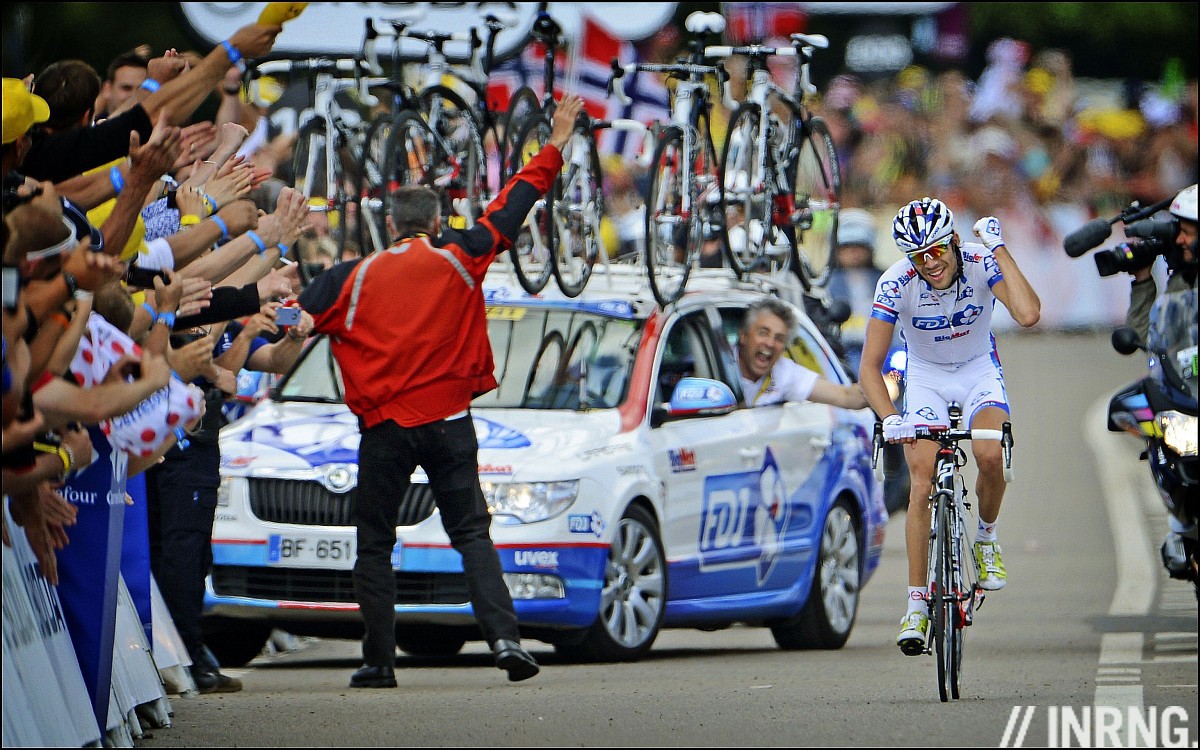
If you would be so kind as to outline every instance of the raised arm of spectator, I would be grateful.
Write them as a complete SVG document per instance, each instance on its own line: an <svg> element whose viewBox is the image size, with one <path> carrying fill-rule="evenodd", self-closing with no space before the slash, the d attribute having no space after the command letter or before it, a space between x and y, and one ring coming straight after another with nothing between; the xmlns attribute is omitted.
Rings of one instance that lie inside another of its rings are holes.
<svg viewBox="0 0 1200 750"><path fill-rule="evenodd" d="M250 24L239 29L227 40L215 46L196 67L185 71L145 98L141 103L145 111L153 119L162 111L167 111L172 124L179 125L187 121L222 79L229 68L243 59L262 57L271 51L277 36L282 30L282 25L269 25Z"/></svg>
<svg viewBox="0 0 1200 750"><path fill-rule="evenodd" d="M129 149L130 169L125 184L117 198L110 214L101 227L105 240L106 252L119 256L126 245L148 196L162 175L170 168L178 151L180 128L168 124L168 118L165 113L159 116L150 137L143 146L137 130L129 133Z"/></svg>
<svg viewBox="0 0 1200 750"><path fill-rule="evenodd" d="M262 250L253 258L223 278L220 284L238 286L255 282L270 273L276 263L299 238L308 212L307 202L302 193L291 188L283 188L277 199L275 212L261 218L257 232L266 249Z"/></svg>
<svg viewBox="0 0 1200 750"><path fill-rule="evenodd" d="M48 428L56 428L73 421L91 425L128 412L156 391L166 386L170 378L170 367L164 356L144 351L140 358L130 355L112 367L106 380L90 388L84 388L63 378L55 378L48 381L33 393L34 403L42 412ZM122 374L125 362L137 363L138 375L128 382Z"/></svg>

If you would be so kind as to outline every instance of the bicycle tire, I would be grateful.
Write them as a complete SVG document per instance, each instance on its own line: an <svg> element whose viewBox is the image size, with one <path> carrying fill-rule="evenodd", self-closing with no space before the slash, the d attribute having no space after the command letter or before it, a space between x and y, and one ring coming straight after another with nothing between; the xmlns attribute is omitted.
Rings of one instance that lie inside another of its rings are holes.
<svg viewBox="0 0 1200 750"><path fill-rule="evenodd" d="M383 175L388 196L399 186L420 185L435 189L435 165L444 158L444 153L430 129L423 115L415 110L405 110L398 113L393 119L386 143ZM386 210L390 213L390 205Z"/></svg>
<svg viewBox="0 0 1200 750"><path fill-rule="evenodd" d="M792 268L802 281L813 287L821 288L827 283L832 270L832 257L835 250L841 191L841 172L835 147L826 123L820 117L812 117L792 132L799 135L799 143L793 143L789 153L794 154L794 160L789 167L794 213L792 222L795 235L793 247Z"/></svg>
<svg viewBox="0 0 1200 750"><path fill-rule="evenodd" d="M686 214L683 205L683 195L694 188L694 183L688 185L683 165L688 156L683 153L683 132L676 126L667 126L662 132L656 145L645 200L645 265L651 290L658 304L664 308L679 299L685 291L687 281L698 254L702 228L699 221L694 221L695 212L690 216Z"/></svg>
<svg viewBox="0 0 1200 750"><path fill-rule="evenodd" d="M558 287L567 297L577 297L586 286L601 252L600 222L604 211L601 169L595 136L589 122L577 129L565 155L564 171L556 178L553 188L552 210L551 214L555 222L553 241L555 261L553 271ZM585 158L575 159L572 149L579 145L581 139L588 151Z"/></svg>
<svg viewBox="0 0 1200 750"><path fill-rule="evenodd" d="M555 228L552 216L555 191L553 187L548 193L537 200L516 239L510 247L510 258L517 280L525 291L536 295L544 289L555 272ZM549 140L552 128L550 123L544 116L527 120L512 156L515 167L514 173L535 156Z"/></svg>
<svg viewBox="0 0 1200 750"><path fill-rule="evenodd" d="M504 117L500 157L503 169L502 178L505 182L515 173L510 162L518 140L528 120L541 114L541 102L534 90L528 86L522 86L511 97Z"/></svg>
<svg viewBox="0 0 1200 750"><path fill-rule="evenodd" d="M948 510L949 503L945 497L939 497L936 502L936 537L934 542L937 546L935 582L936 592L932 599L934 607L934 631L939 693L942 702L949 701L952 669L952 637L948 639L948 633L953 627L953 611L956 607L953 589L953 573L951 567L952 545L950 520Z"/></svg>
<svg viewBox="0 0 1200 750"><path fill-rule="evenodd" d="M373 118L364 134L360 169L358 169L354 195L359 204L357 228L358 243L363 255L387 248L390 239L386 225L388 186L385 178L387 146L393 123L392 115L381 113Z"/></svg>
<svg viewBox="0 0 1200 750"><path fill-rule="evenodd" d="M739 105L731 122L722 156L721 173L729 215L738 214L740 224L731 219L727 230L729 252L728 256L731 267L740 276L752 271L775 273L790 269L793 253L794 233L786 233L782 222L790 211L782 214L777 206L777 197L785 194L787 187L778 185L776 154L770 149L766 155L764 174L755 174L760 153L761 106L749 102ZM781 125L775 121L776 133Z"/></svg>
<svg viewBox="0 0 1200 750"><path fill-rule="evenodd" d="M431 130L444 139L453 153L453 158L439 168L440 172L434 184L445 192L449 212L443 218L452 227L458 222L451 217L462 216L466 227L472 226L481 215L488 200L487 157L481 133L481 127L474 109L458 93L446 86L434 85L422 90L417 97Z"/></svg>
<svg viewBox="0 0 1200 750"><path fill-rule="evenodd" d="M345 169L342 162L340 136L335 132L333 167L333 194L329 195L329 187L326 175L326 149L330 148L324 122L317 117L308 121L301 130L293 155L293 187L304 195L309 204L309 212L318 207L312 202L315 198L325 202L323 208L329 227L329 235L336 242L339 259L344 252L348 235L353 231L348 228L354 217L347 217L347 192L345 186Z"/></svg>
<svg viewBox="0 0 1200 750"><path fill-rule="evenodd" d="M954 591L956 600L954 609L951 635L950 666L950 686L952 699L960 699L962 668L964 658L965 634L964 608L968 602L963 598L973 596L974 592L968 585L964 572L964 566L973 563L966 555L963 535L962 518L958 518L954 526L958 532L954 536L952 547L953 551L952 568L954 572ZM957 509L953 512L957 515Z"/></svg>
<svg viewBox="0 0 1200 750"><path fill-rule="evenodd" d="M693 121L693 128L700 138L701 151L697 154L698 160L693 162L692 204L697 206L702 232L702 247L698 250L696 260L700 267L725 267L730 253L727 228L727 207L721 173L721 162L712 139L709 116L702 108ZM703 243L716 242L716 247L704 252Z"/></svg>

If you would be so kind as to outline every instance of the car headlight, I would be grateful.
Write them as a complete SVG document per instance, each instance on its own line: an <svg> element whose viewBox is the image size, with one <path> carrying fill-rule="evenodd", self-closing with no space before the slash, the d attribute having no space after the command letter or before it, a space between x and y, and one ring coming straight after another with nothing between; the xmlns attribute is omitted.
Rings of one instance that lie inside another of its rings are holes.
<svg viewBox="0 0 1200 750"><path fill-rule="evenodd" d="M490 513L494 516L509 516L523 523L531 523L552 518L560 514L572 504L577 497L579 485L578 479L568 481L520 483L482 481L481 485Z"/></svg>
<svg viewBox="0 0 1200 750"><path fill-rule="evenodd" d="M1177 411L1167 411L1157 415L1158 426L1165 444L1180 456L1192 457L1197 455L1197 417L1184 414Z"/></svg>

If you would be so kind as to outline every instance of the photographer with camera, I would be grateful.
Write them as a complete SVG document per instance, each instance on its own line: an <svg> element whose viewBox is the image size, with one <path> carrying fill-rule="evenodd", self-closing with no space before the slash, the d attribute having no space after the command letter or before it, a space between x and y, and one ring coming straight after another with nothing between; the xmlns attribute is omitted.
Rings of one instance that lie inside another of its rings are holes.
<svg viewBox="0 0 1200 750"><path fill-rule="evenodd" d="M1155 260L1161 253L1167 262L1169 275L1166 287L1167 292L1180 291L1196 287L1197 271L1197 185L1193 184L1178 193L1170 204L1169 210L1175 221L1163 222L1138 222L1126 228L1129 236L1147 238L1130 255L1130 262L1143 264L1132 268L1118 268L1133 275L1129 308L1125 324L1137 332L1142 341L1148 340L1150 310L1158 295L1158 289L1151 272ZM1097 265L1101 275L1105 275L1101 259L1103 252L1097 254ZM1139 224L1148 225L1139 229Z"/></svg>

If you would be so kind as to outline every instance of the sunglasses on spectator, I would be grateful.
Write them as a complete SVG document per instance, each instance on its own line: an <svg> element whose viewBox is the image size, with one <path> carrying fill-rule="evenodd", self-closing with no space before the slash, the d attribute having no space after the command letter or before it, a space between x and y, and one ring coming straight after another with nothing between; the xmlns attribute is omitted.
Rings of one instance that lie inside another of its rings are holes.
<svg viewBox="0 0 1200 750"><path fill-rule="evenodd" d="M26 252L26 261L32 262L56 256L73 249L78 243L75 234L75 226L64 216L61 221L68 230L68 235L61 241L55 244L39 250Z"/></svg>
<svg viewBox="0 0 1200 750"><path fill-rule="evenodd" d="M907 252L908 258L915 263L938 259L952 248L952 240L948 240L915 251Z"/></svg>

